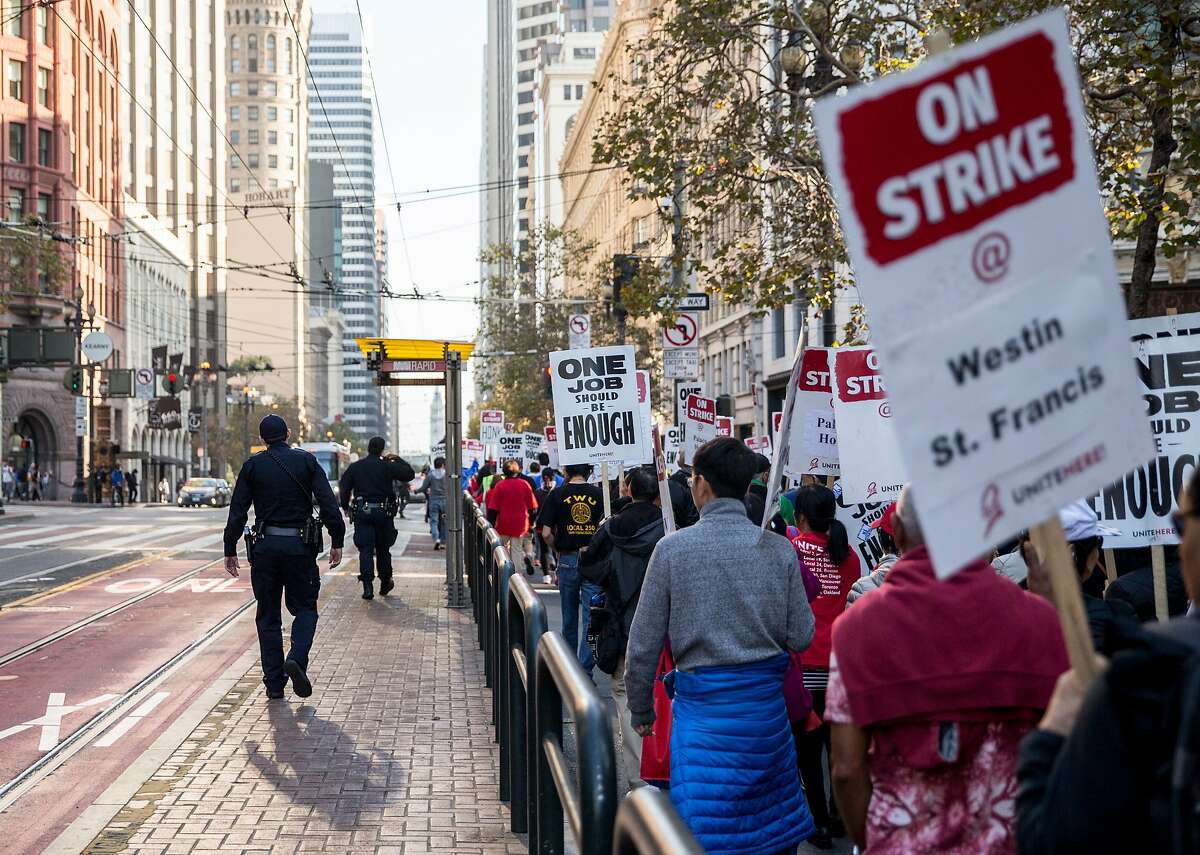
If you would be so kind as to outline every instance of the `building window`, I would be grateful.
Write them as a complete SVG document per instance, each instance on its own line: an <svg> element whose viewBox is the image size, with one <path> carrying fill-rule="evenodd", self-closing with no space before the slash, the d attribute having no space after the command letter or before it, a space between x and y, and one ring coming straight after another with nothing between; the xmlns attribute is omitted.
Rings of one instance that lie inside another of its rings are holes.
<svg viewBox="0 0 1200 855"><path fill-rule="evenodd" d="M289 108L286 111L286 119L289 124L294 123L294 113L293 109Z"/></svg>
<svg viewBox="0 0 1200 855"><path fill-rule="evenodd" d="M257 56L251 55L248 59L248 71L253 73L257 73L258 69L258 63Z"/></svg>
<svg viewBox="0 0 1200 855"><path fill-rule="evenodd" d="M241 60L236 57L232 57L230 64L230 71L233 73L240 73L241 69Z"/></svg>
<svg viewBox="0 0 1200 855"><path fill-rule="evenodd" d="M25 158L26 127L23 123L9 122L9 160L18 163L25 163Z"/></svg>
<svg viewBox="0 0 1200 855"><path fill-rule="evenodd" d="M294 146L295 142L293 133L289 132L287 136L288 146Z"/></svg>
<svg viewBox="0 0 1200 855"><path fill-rule="evenodd" d="M230 178L230 188L231 192L240 192L241 183L240 178Z"/></svg>
<svg viewBox="0 0 1200 855"><path fill-rule="evenodd" d="M608 29L609 25L609 17L595 17L593 20L593 31L603 31Z"/></svg>
<svg viewBox="0 0 1200 855"><path fill-rule="evenodd" d="M240 50L241 44L240 36L234 34L231 38L230 47L231 51L236 51Z"/></svg>
<svg viewBox="0 0 1200 855"><path fill-rule="evenodd" d="M5 31L7 35L18 37L24 37L23 24L24 11L27 6L19 0L14 0L10 3L2 4L4 8L3 14L8 17L5 27Z"/></svg>
<svg viewBox="0 0 1200 855"><path fill-rule="evenodd" d="M270 178L268 181L268 185L269 189L278 189L279 185L278 179L274 178Z"/></svg>
<svg viewBox="0 0 1200 855"><path fill-rule="evenodd" d="M9 97L20 101L24 100L23 74L24 70L24 63L19 61L10 59L8 62L8 93Z"/></svg>
<svg viewBox="0 0 1200 855"><path fill-rule="evenodd" d="M259 144L259 130L256 128L252 128L248 130L248 144L255 145Z"/></svg>
<svg viewBox="0 0 1200 855"><path fill-rule="evenodd" d="M236 145L240 143L240 131L236 129L230 131L230 140L231 144Z"/></svg>
<svg viewBox="0 0 1200 855"><path fill-rule="evenodd" d="M239 82L231 82L229 85L229 93L231 97L240 97L241 93L241 87Z"/></svg>
<svg viewBox="0 0 1200 855"><path fill-rule="evenodd" d="M49 10L43 6L37 7L37 34L38 42L43 45L50 45L49 35L50 33L49 26Z"/></svg>
<svg viewBox="0 0 1200 855"><path fill-rule="evenodd" d="M49 167L53 165L52 148L52 133L50 129L38 128L38 165Z"/></svg>
<svg viewBox="0 0 1200 855"><path fill-rule="evenodd" d="M278 136L277 131L272 129L267 131L267 143L270 145L276 145L278 142Z"/></svg>
<svg viewBox="0 0 1200 855"><path fill-rule="evenodd" d="M587 47L583 48L577 47L573 49L573 59L596 59L596 49L593 47Z"/></svg>
<svg viewBox="0 0 1200 855"><path fill-rule="evenodd" d="M288 157L288 169L295 169L295 161L294 157Z"/></svg>
<svg viewBox="0 0 1200 855"><path fill-rule="evenodd" d="M37 96L39 105L45 107L49 107L50 71L44 68L38 68L37 75Z"/></svg>
<svg viewBox="0 0 1200 855"><path fill-rule="evenodd" d="M584 90L585 88L583 84L576 84L575 89L575 100L582 100L584 97Z"/></svg>
<svg viewBox="0 0 1200 855"><path fill-rule="evenodd" d="M563 100L571 100L571 84L563 84Z"/></svg>
<svg viewBox="0 0 1200 855"><path fill-rule="evenodd" d="M230 106L230 121L235 122L240 121L240 106Z"/></svg>
<svg viewBox="0 0 1200 855"><path fill-rule="evenodd" d="M527 168L529 158L528 154L523 154L518 156L518 168Z"/></svg>
<svg viewBox="0 0 1200 855"><path fill-rule="evenodd" d="M274 81L267 81L264 85L264 95L273 97L278 95L278 84Z"/></svg>
<svg viewBox="0 0 1200 855"><path fill-rule="evenodd" d="M260 112L258 106L249 106L247 112L249 122L255 122L259 121Z"/></svg>
<svg viewBox="0 0 1200 855"><path fill-rule="evenodd" d="M37 214L40 220L48 223L51 219L51 198L50 194L43 193L39 193L37 201Z"/></svg>
<svg viewBox="0 0 1200 855"><path fill-rule="evenodd" d="M285 73L291 74L292 70L292 40L288 37L285 41Z"/></svg>
<svg viewBox="0 0 1200 855"><path fill-rule="evenodd" d="M786 314L784 308L777 308L772 312L773 335L773 354L776 359L782 358L786 355L787 347L786 324Z"/></svg>
<svg viewBox="0 0 1200 855"><path fill-rule="evenodd" d="M247 82L247 93L249 97L254 97L258 95L258 82L253 80Z"/></svg>
<svg viewBox="0 0 1200 855"><path fill-rule="evenodd" d="M259 168L259 154L256 152L251 152L248 157L248 164L250 168Z"/></svg>
<svg viewBox="0 0 1200 855"><path fill-rule="evenodd" d="M7 203L8 205L7 218L9 222L19 222L23 217L25 205L25 189L17 187L10 187Z"/></svg>
<svg viewBox="0 0 1200 855"><path fill-rule="evenodd" d="M268 154L268 168L278 168L278 159L277 155L273 154Z"/></svg>
<svg viewBox="0 0 1200 855"><path fill-rule="evenodd" d="M270 121L277 121L278 117L278 108L274 106L269 106L267 109L267 119Z"/></svg>

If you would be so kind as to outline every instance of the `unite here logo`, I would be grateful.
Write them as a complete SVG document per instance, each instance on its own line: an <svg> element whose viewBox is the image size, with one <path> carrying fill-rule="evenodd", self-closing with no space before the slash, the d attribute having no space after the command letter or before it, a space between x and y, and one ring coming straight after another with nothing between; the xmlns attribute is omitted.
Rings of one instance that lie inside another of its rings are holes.
<svg viewBox="0 0 1200 855"><path fill-rule="evenodd" d="M962 63L931 79L866 101L838 116L843 163L853 165L844 171L855 211L862 225L868 255L882 267L951 236L967 231L1004 211L1051 192L1075 177L1071 126L1065 92L1054 65L1054 43L1043 33L1035 33ZM887 157L880 157L879 140L887 139Z"/></svg>

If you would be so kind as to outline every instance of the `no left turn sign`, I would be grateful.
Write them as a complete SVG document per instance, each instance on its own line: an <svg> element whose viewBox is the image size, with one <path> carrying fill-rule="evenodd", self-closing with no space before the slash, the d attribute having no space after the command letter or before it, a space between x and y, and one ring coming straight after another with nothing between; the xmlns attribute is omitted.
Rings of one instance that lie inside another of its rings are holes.
<svg viewBox="0 0 1200 855"><path fill-rule="evenodd" d="M665 348L687 348L696 346L698 332L698 324L696 316L691 314L678 314L676 318L674 325L664 328L663 335Z"/></svg>

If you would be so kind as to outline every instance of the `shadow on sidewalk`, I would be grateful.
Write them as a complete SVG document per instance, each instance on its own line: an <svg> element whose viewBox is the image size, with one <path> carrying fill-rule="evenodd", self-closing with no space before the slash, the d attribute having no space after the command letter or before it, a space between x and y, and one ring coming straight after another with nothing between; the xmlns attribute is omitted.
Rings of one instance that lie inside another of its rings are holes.
<svg viewBox="0 0 1200 855"><path fill-rule="evenodd" d="M357 749L353 738L338 724L318 716L315 708L306 704L295 708L289 702L272 701L268 707L268 716L273 732L272 743L245 742L249 761L269 782L293 804L310 807L328 817L331 828L350 831L358 826L360 814L367 811L379 811L391 801L402 799L408 785L408 772L390 753L376 749L361 751Z"/></svg>

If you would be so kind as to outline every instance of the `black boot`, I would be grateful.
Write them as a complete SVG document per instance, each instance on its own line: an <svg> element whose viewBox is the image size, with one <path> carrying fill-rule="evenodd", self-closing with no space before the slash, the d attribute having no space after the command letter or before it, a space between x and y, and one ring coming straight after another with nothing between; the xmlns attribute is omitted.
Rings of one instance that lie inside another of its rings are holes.
<svg viewBox="0 0 1200 855"><path fill-rule="evenodd" d="M373 580L366 579L362 580L363 588L362 598L365 600L372 600L374 597L373 584Z"/></svg>
<svg viewBox="0 0 1200 855"><path fill-rule="evenodd" d="M381 596L386 596L394 589L395 585L392 577L387 577L389 578L381 579L380 592L379 592Z"/></svg>

